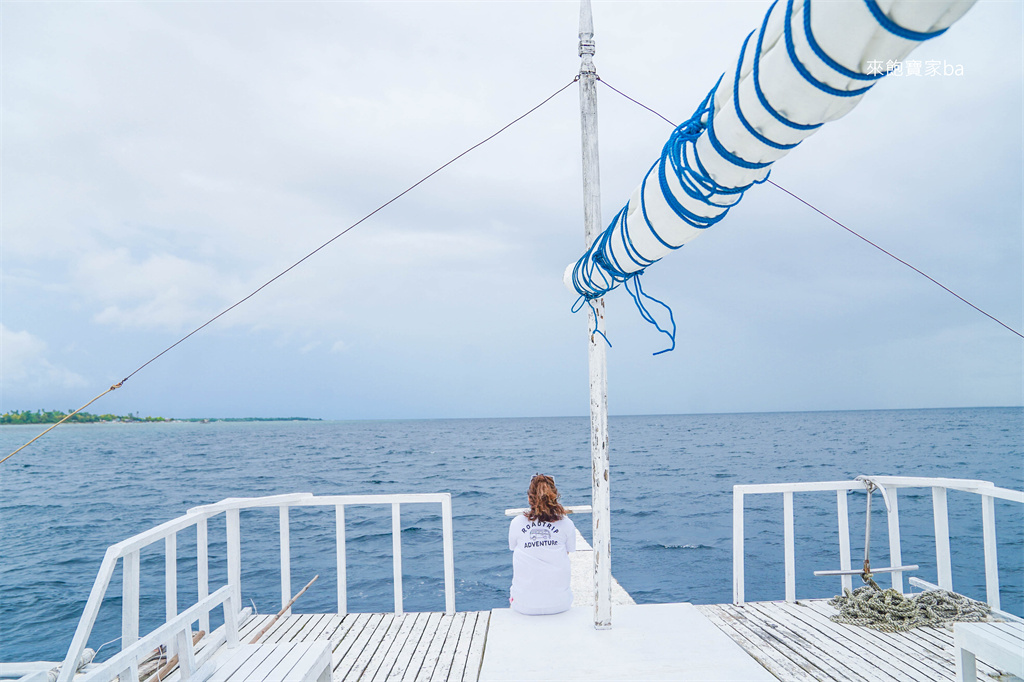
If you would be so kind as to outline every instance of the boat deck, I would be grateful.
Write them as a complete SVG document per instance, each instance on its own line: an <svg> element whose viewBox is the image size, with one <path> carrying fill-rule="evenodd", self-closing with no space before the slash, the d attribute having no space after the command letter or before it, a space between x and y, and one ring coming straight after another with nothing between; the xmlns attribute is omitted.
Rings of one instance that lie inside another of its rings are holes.
<svg viewBox="0 0 1024 682"><path fill-rule="evenodd" d="M778 602L692 606L687 604L618 606L612 631L594 631L589 623L590 607L575 608L566 614L532 619L504 609L481 612L381 614L308 614L287 616L275 622L259 642L331 641L333 680L407 680L467 682L520 679L519 671L533 679L596 679L585 668L598 666L602 680L744 680L773 677L788 682L955 681L952 630L945 628L919 628L906 633L889 633L834 623L827 617L834 612L824 599L792 603ZM751 656L745 661L710 650L718 646L708 632L712 624ZM242 641L249 641L272 617L263 615L251 617L241 629ZM978 682L1014 679L978 660ZM517 671L516 665L539 663L539 670ZM621 666L610 665L609 661L627 662L631 655L640 662ZM670 632L670 620L686 628L687 632ZM670 635L676 645L666 648L661 640ZM538 632L550 624L556 632ZM562 671L555 660L561 660L567 667ZM176 672L165 680L175 682Z"/></svg>
<svg viewBox="0 0 1024 682"><path fill-rule="evenodd" d="M956 680L952 628L924 627L901 633L886 633L863 627L838 624L828 618L837 612L823 599L792 602L756 602L741 604L702 605L697 608L763 666L781 680L794 681L852 682L911 681L931 682ZM1007 680L1012 679L979 659L977 669L978 681Z"/></svg>
<svg viewBox="0 0 1024 682"><path fill-rule="evenodd" d="M476 612L459 612L449 616L441 613L370 614L305 614L282 617L259 639L259 643L292 642L327 640L331 642L333 680L381 680L474 682L478 679L490 615L488 611ZM241 641L248 643L273 617L261 615L249 618L240 630ZM224 647L213 660L229 654ZM164 682L175 682L176 674L166 677Z"/></svg>

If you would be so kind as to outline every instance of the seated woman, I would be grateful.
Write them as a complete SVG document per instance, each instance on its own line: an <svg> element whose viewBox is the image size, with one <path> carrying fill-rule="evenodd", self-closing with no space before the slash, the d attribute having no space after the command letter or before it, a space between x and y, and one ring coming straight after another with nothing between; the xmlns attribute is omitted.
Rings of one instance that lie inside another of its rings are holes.
<svg viewBox="0 0 1024 682"><path fill-rule="evenodd" d="M575 551L576 531L574 524L567 517L567 512L558 502L559 494L551 477L537 473L531 480L528 492L530 509L512 520L509 531L509 547L513 552L513 579L510 591L510 605L517 612L528 615L543 615L559 613L568 610L572 604L571 576L568 552Z"/></svg>

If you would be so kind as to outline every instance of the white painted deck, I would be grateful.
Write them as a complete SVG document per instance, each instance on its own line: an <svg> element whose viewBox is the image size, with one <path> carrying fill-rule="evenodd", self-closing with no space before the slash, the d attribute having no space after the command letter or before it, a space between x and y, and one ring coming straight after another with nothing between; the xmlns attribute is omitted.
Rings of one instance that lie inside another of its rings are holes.
<svg viewBox="0 0 1024 682"><path fill-rule="evenodd" d="M954 682L956 678L952 629L946 628L919 628L906 633L883 633L865 628L836 624L827 618L833 611L824 599L792 603L778 602L694 606L689 604L615 605L612 630L596 631L592 627L593 606L582 606L554 616L524 616L505 608L482 612L382 614L310 614L289 616L276 622L260 641L269 642L330 641L333 682L360 680L407 680L467 682L549 681L719 681L850 682ZM977 682L1012 679L979 658ZM247 642L271 617L255 615L241 627L242 642ZM178 682L175 671L164 682ZM230 652L223 648L215 657L226 657Z"/></svg>
<svg viewBox="0 0 1024 682"><path fill-rule="evenodd" d="M492 612L486 650L479 682L546 681L556 682L589 681L696 681L775 682L775 678L690 604L617 605L612 611L613 628L600 631L593 629L593 607L576 607L565 613L549 616L525 616L507 609L496 609Z"/></svg>

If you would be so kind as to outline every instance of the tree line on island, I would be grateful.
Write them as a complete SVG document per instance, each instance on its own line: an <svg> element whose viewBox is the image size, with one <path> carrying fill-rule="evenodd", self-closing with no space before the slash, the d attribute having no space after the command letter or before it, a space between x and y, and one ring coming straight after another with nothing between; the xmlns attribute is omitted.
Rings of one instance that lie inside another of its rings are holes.
<svg viewBox="0 0 1024 682"><path fill-rule="evenodd" d="M256 417L234 418L190 418L140 417L137 412L126 415L102 414L94 414L86 412L79 412L66 421L70 423L108 423L115 422L130 423L153 422L219 422L288 421L320 421L320 419L301 417L278 417L264 418ZM0 415L0 425L33 424L50 424L59 422L75 410L66 411L54 410L19 411L15 410Z"/></svg>

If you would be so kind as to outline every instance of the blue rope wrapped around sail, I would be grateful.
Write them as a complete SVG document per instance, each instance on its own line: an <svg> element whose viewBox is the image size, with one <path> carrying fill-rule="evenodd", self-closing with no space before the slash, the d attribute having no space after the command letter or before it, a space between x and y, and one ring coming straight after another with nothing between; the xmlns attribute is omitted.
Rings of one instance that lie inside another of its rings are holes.
<svg viewBox="0 0 1024 682"><path fill-rule="evenodd" d="M638 276L648 267L722 220L748 189L767 180L772 165L826 123L838 119L854 108L873 85L923 41L941 34L970 8L975 0L949 0L928 3L911 0L850 0L844 1L776 0L769 8L759 28L745 37L734 68L722 75L692 115L672 132L660 155L622 209L577 262L566 269L566 284L580 294L573 311ZM671 322L671 332L659 326L643 303L644 299L662 303L644 293L638 282L630 292L644 318L670 337L674 348L675 324Z"/></svg>

